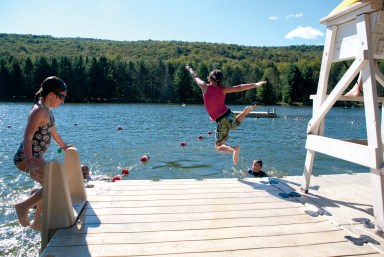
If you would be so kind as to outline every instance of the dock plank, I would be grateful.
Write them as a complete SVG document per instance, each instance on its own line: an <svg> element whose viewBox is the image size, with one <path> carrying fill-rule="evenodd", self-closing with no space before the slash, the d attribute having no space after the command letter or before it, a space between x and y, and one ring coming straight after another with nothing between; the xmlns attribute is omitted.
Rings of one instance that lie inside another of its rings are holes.
<svg viewBox="0 0 384 257"><path fill-rule="evenodd" d="M187 200L192 198L195 199L203 199L224 198L228 198L228 192L212 192L201 189L199 193L192 193L186 192L173 194L161 194L139 195L128 195L124 194L104 195L89 195L88 198L89 201L106 201L110 200L115 201L124 201L129 197L130 201L145 201L170 200ZM262 191L254 192L256 191L242 192L231 192L231 198L238 198L267 197L272 197L277 195L280 191L275 189L275 190L266 191Z"/></svg>
<svg viewBox="0 0 384 257"><path fill-rule="evenodd" d="M111 214L131 214L142 215L156 213L201 213L210 210L211 206L206 204L197 206L196 205L162 206L150 206L132 207L130 208L124 207L129 204L125 202L121 202L119 207L114 206L109 202L104 205L87 203L87 204L83 212L86 212L90 215L96 215ZM261 202L256 203L240 204L227 204L217 205L215 208L215 212L235 211L252 210L257 210L261 211L266 210L273 209L277 211L280 209L285 210L283 209L297 208L301 205L296 206L292 206L290 202L286 201L274 202ZM109 207L102 207L107 206Z"/></svg>
<svg viewBox="0 0 384 257"><path fill-rule="evenodd" d="M100 208L113 207L117 205L117 203L123 208L131 208L146 207L176 206L181 205L186 206L209 205L213 207L219 207L222 205L228 205L235 204L233 205L248 204L257 204L265 202L269 203L274 202L279 202L284 201L276 196L274 197L260 197L260 199L256 198L229 198L229 195L228 198L221 198L217 199L213 198L209 199L193 199L181 201L179 200L167 199L155 201L144 201L134 200L130 201L126 199L123 201L118 201L114 200L110 201L101 201L93 202L91 206ZM299 204L293 200L289 199L287 201L292 201L292 204Z"/></svg>
<svg viewBox="0 0 384 257"><path fill-rule="evenodd" d="M70 228L60 229L56 232L42 256L126 256L181 256L185 257L202 256L214 257L239 256L383 256L383 240L378 238L382 245L374 246L367 244L360 246L354 245L344 237L348 235L356 236L360 233L375 236L359 223L348 221L354 216L363 217L363 213L372 218L363 208L352 208L364 200L364 195L371 193L368 185L361 185L361 181L369 182L369 177L363 175L361 179L350 175L344 175L339 177L319 177L313 180L313 191L301 197L282 198L278 193L298 191L301 181L299 176L276 179L277 184L270 184L268 178L190 180L138 181L126 180L115 183L96 181L93 188L87 189L88 201L76 224ZM329 216L322 215L314 216L308 214L313 207L325 209L333 213ZM355 198L343 192L337 191L353 190L355 184L359 184L362 193ZM372 204L369 200L365 199L365 208ZM338 186L335 180L340 183L349 180L341 186Z"/></svg>
<svg viewBox="0 0 384 257"><path fill-rule="evenodd" d="M215 229L220 228L243 227L255 226L262 227L277 226L293 224L301 224L305 223L308 225L319 222L320 219L316 219L304 214L300 215L282 216L275 216L260 218L227 219L205 220L188 220L183 222L177 221L151 222L141 222L135 223L131 222L113 221L110 223L105 223L101 224L99 220L91 219L86 223L78 224L70 228L62 229L56 233L57 235L62 234L91 233L97 233L102 230L109 232L107 233L118 232L125 232L129 231L132 232L157 231L165 230L166 231L189 230L198 229Z"/></svg>
<svg viewBox="0 0 384 257"><path fill-rule="evenodd" d="M290 224L275 226L256 226L238 227L203 229L178 230L139 232L128 232L124 233L99 231L98 233L77 233L76 235L66 234L60 237L60 240L53 240L51 246L65 246L89 244L103 244L138 243L142 243L184 240L208 240L230 238L239 238L256 237L282 235L302 234L307 233L321 232L341 230L341 228L326 226L330 223L326 221L319 221L308 226L305 224ZM108 237L100 237L99 233L108 233Z"/></svg>
<svg viewBox="0 0 384 257"><path fill-rule="evenodd" d="M66 247L52 247L48 249L45 254L55 254L55 256L154 256L209 256L208 253L217 254L215 256L221 256L227 252L231 252L232 256L290 256L294 257L301 256L330 256L351 255L356 256L359 254L373 254L378 252L368 246L355 246L352 244L348 245L348 242L341 241L331 242L336 239L332 236L327 240L321 240L328 238L328 234L315 234L317 235L299 237L295 235L291 236L271 237L269 241L260 240L260 238L234 239L226 239L218 241L211 240L205 241L199 241L154 243L142 245L140 244L125 244L93 245ZM315 243L311 244L307 244L312 238ZM334 237L338 238L338 234ZM297 240L304 240L300 242Z"/></svg>
<svg viewBox="0 0 384 257"><path fill-rule="evenodd" d="M329 175L318 177L313 177L311 180L311 184L315 190L309 190L309 194L305 195L304 201L320 206L333 214L332 221L339 225L344 225L357 223L352 219L359 218L373 219L373 211L371 186L369 173L364 173L357 175ZM295 177L287 177L288 184L293 185L291 189L299 190L299 186L296 185L301 183L302 178L297 176ZM366 181L365 185L362 181Z"/></svg>

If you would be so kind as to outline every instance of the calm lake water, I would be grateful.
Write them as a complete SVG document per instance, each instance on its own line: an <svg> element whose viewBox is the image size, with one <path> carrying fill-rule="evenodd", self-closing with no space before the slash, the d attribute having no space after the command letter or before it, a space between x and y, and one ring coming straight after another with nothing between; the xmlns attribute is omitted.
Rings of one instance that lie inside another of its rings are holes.
<svg viewBox="0 0 384 257"><path fill-rule="evenodd" d="M253 159L262 158L264 170L272 174L285 175L302 175L306 152L305 148L306 130L312 111L311 107L287 107L275 106L278 118L273 119L259 118L246 118L236 131L231 131L228 144L241 145L240 157L238 165L233 165L231 155L214 152L214 133L209 136L208 131L214 132L215 123L211 122L202 105L190 105L118 104L65 104L54 110L58 131L66 143L73 143L79 150L81 162L89 166L93 175L107 175L111 177L120 173L123 168L130 168L129 176L123 179L146 179L150 180L169 179L237 178L245 176ZM13 155L22 138L31 104L0 103L0 184L1 205L0 222L0 256L37 256L40 245L40 233L20 227L12 205L28 195L33 184L30 178L16 169L13 164ZM325 135L335 138L366 138L365 116L363 108L346 109L342 108L333 108L327 117ZM368 168L316 153L313 175L360 172L369 172ZM58 147L54 142L45 156L48 160L54 158L62 160L64 155L57 152ZM142 164L140 158L145 154L150 157L149 162ZM232 110L241 110L246 106L230 106ZM265 111L268 107L261 107L255 111ZM187 146L181 147L180 142L187 142ZM196 139L200 135L204 136L202 140ZM116 130L120 126L125 130Z"/></svg>

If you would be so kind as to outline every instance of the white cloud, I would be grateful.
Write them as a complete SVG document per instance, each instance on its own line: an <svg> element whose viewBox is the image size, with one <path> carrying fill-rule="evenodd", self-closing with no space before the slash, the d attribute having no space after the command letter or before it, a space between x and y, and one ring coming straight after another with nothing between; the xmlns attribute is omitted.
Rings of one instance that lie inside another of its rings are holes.
<svg viewBox="0 0 384 257"><path fill-rule="evenodd" d="M271 16L270 15L269 20L277 20L280 18L276 16Z"/></svg>
<svg viewBox="0 0 384 257"><path fill-rule="evenodd" d="M303 16L303 13L299 13L295 14L291 14L286 17L286 19L294 18L298 18Z"/></svg>
<svg viewBox="0 0 384 257"><path fill-rule="evenodd" d="M319 37L325 36L324 35L324 33L317 29L312 28L311 26L303 27L300 26L295 29L291 31L286 35L285 34L285 38L290 39L296 38L309 39L316 39Z"/></svg>

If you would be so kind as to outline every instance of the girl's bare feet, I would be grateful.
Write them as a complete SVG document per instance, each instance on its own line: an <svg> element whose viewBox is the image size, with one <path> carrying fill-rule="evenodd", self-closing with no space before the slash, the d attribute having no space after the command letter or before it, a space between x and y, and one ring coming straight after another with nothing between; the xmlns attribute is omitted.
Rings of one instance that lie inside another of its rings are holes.
<svg viewBox="0 0 384 257"><path fill-rule="evenodd" d="M236 164L238 163L238 156L240 151L240 147L239 146L235 146L237 147L234 147L233 158L233 163Z"/></svg>
<svg viewBox="0 0 384 257"><path fill-rule="evenodd" d="M30 222L28 217L29 209L30 208L25 208L22 203L19 203L15 205L16 213L18 217L18 219L20 223L23 227L27 227L30 226Z"/></svg>
<svg viewBox="0 0 384 257"><path fill-rule="evenodd" d="M362 93L360 89L360 87L358 83L356 83L354 87L348 92L343 96L354 96L352 97L361 96L362 94Z"/></svg>
<svg viewBox="0 0 384 257"><path fill-rule="evenodd" d="M249 114L253 109L253 107L251 106L247 106L244 110L245 115Z"/></svg>
<svg viewBox="0 0 384 257"><path fill-rule="evenodd" d="M41 231L42 226L40 222L33 222L30 226L32 229Z"/></svg>

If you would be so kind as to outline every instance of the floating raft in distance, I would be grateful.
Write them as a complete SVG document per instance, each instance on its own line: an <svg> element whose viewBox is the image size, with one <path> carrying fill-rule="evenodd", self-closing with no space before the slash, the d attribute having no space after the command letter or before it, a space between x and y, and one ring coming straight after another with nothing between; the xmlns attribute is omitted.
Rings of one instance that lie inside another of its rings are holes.
<svg viewBox="0 0 384 257"><path fill-rule="evenodd" d="M249 113L246 117L257 118L277 118L276 108L273 108L271 113L269 108L268 107L267 111L261 112L263 111L254 111ZM233 111L233 113L235 113L237 115L241 113L241 111Z"/></svg>

